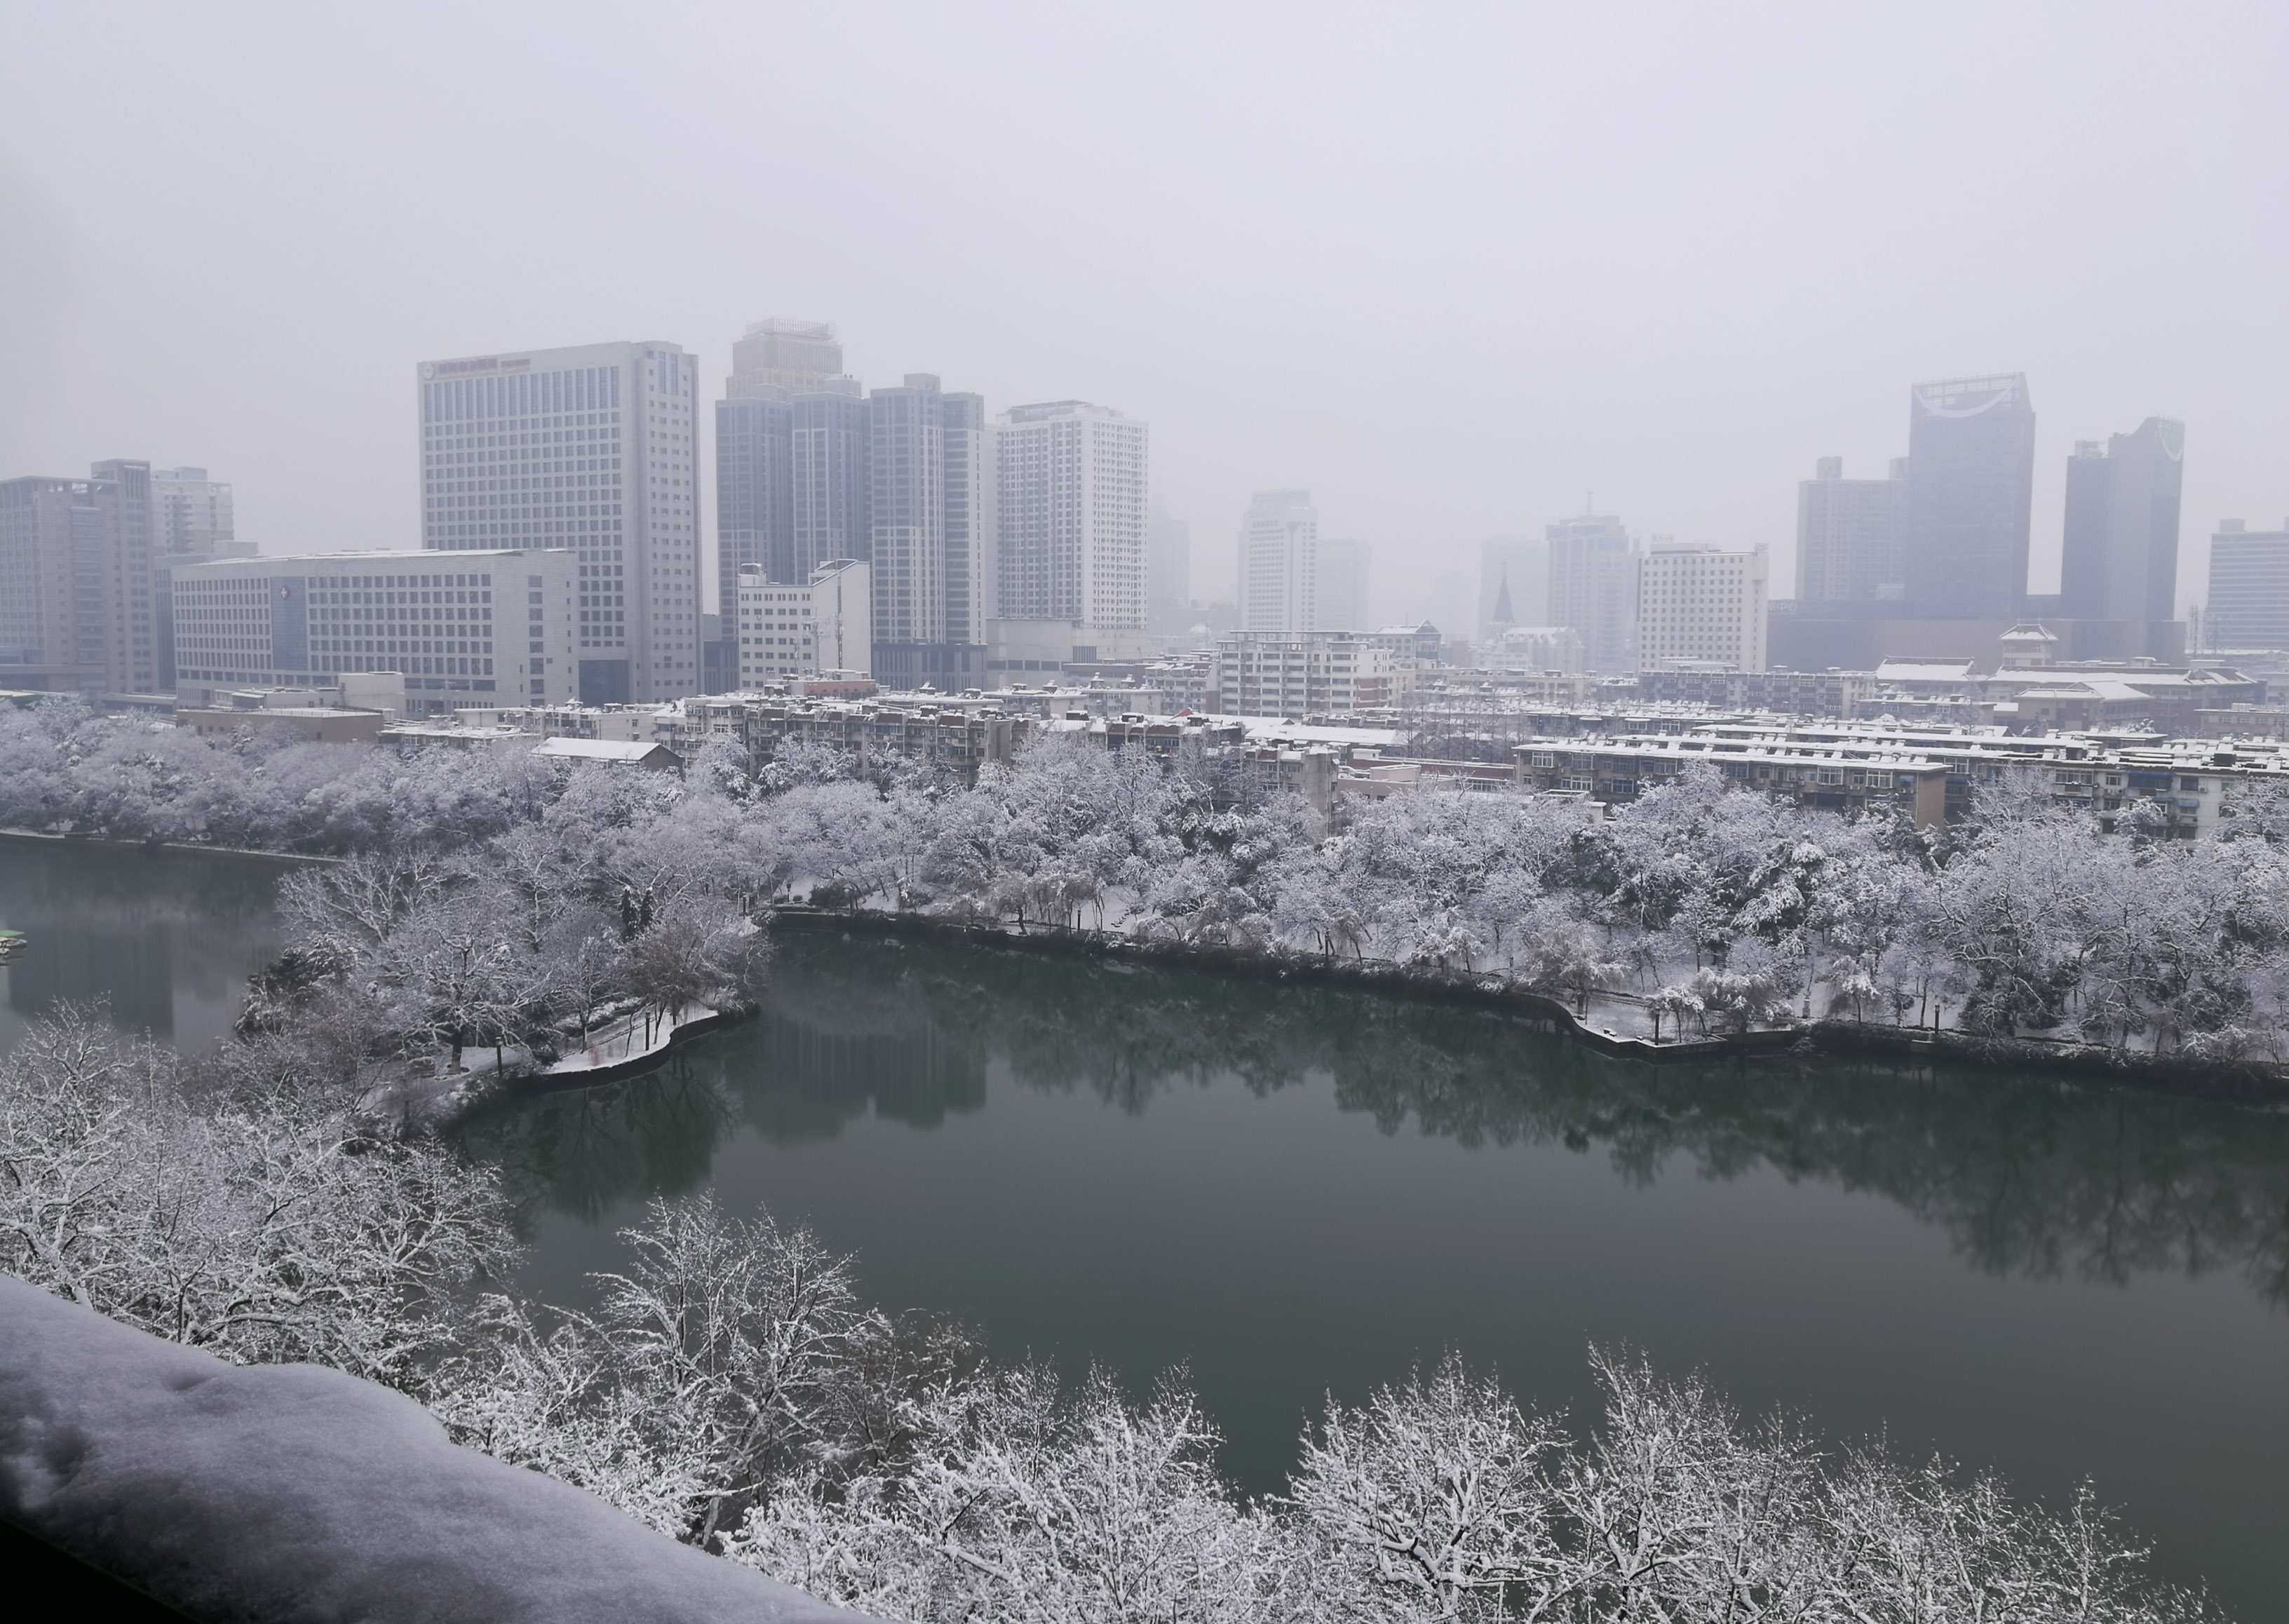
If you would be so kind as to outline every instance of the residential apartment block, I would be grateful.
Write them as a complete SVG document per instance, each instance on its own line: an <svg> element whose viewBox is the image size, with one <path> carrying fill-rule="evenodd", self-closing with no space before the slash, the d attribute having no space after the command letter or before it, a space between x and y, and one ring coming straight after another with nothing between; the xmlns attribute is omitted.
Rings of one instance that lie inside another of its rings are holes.
<svg viewBox="0 0 2289 1624"><path fill-rule="evenodd" d="M1209 711L1217 714L1278 716L1299 720L1309 716L1344 713L1398 705L1411 681L1416 662L1372 633L1352 632L1264 632L1244 630L1219 634L1208 697Z"/></svg>
<svg viewBox="0 0 2289 1624"><path fill-rule="evenodd" d="M994 432L996 617L1031 622L1066 621L1088 631L1077 641L1100 645L1097 631L1142 633L1148 620L1147 555L1152 521L1148 513L1149 433L1147 426L1084 401L1065 401L1014 407L999 417Z"/></svg>
<svg viewBox="0 0 2289 1624"><path fill-rule="evenodd" d="M160 665L151 570L148 464L117 462L97 465L109 474L87 479L20 478L0 482L0 686L63 692L151 693L158 685Z"/></svg>
<svg viewBox="0 0 2289 1624"><path fill-rule="evenodd" d="M801 585L774 581L759 567L742 569L727 619L733 652L729 675L738 691L828 672L871 675L873 668L870 567L861 561L825 561Z"/></svg>

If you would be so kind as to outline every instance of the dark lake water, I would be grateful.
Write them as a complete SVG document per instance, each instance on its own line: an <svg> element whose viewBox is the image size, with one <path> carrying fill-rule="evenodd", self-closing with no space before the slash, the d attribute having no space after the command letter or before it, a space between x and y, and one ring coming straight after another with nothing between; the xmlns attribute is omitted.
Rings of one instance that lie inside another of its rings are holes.
<svg viewBox="0 0 2289 1624"><path fill-rule="evenodd" d="M2243 1618L2277 1617L2289 1571L2289 1118L2026 1076L1874 1065L1663 1071L1607 1061L1500 1016L1332 992L999 953L786 932L765 1015L707 1039L651 1079L521 1102L469 1126L463 1142L502 1165L532 1246L525 1284L562 1302L586 1300L586 1272L621 1262L615 1234L650 1195L710 1189L734 1212L768 1207L857 1254L873 1301L943 1310L981 1330L997 1352L1107 1362L1137 1389L1184 1362L1227 1434L1226 1468L1254 1491L1279 1485L1303 1421L1329 1389L1350 1399L1452 1347L1544 1406L1583 1404L1589 1343L1633 1344L1674 1371L1699 1366L1748 1409L1789 1405L1837 1439L1873 1434L2000 1469L2025 1491L2053 1496L2088 1474L2181 1577L2205 1576ZM0 923L29 931L31 950L6 972L0 1048L58 998L108 999L113 1020L195 1049L226 1030L246 975L275 951L275 870L262 864L0 844Z"/></svg>
<svg viewBox="0 0 2289 1624"><path fill-rule="evenodd" d="M532 1243L527 1284L558 1301L587 1301L586 1272L619 1263L616 1235L650 1194L710 1189L734 1212L766 1207L857 1254L874 1302L940 1310L981 1329L997 1351L1110 1363L1137 1389L1184 1362L1227 1433L1226 1467L1251 1490L1280 1484L1304 1420L1328 1389L1351 1399L1453 1347L1544 1406L1583 1404L1589 1343L1635 1345L1674 1370L1700 1366L1746 1408L1791 1407L1838 1438L1886 1433L1899 1447L1998 1467L2025 1491L2054 1497L2088 1474L2182 1577L2204 1576L2246 1617L2271 1616L2289 1572L2289 1118L2043 1079L1879 1064L1663 1070L1608 1061L1504 1017L1342 993L809 932L786 934L766 1016L709 1039L652 1079L530 1101L471 1126L466 1143L505 1166Z"/></svg>
<svg viewBox="0 0 2289 1624"><path fill-rule="evenodd" d="M18 960L0 970L0 1052L13 1047L26 1024L66 1000L104 1005L112 1022L124 1031L143 1031L188 1052L202 1049L227 1032L237 1012L247 977L277 954L279 933L272 900L281 865L255 861L0 840L0 926L25 931L30 941Z"/></svg>

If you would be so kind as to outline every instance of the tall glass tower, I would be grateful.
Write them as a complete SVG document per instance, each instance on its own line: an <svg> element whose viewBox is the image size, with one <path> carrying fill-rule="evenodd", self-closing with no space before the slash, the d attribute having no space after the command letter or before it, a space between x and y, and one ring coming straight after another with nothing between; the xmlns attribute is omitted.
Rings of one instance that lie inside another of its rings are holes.
<svg viewBox="0 0 2289 1624"><path fill-rule="evenodd" d="M1932 381L1912 386L1904 565L1906 599L1916 618L2014 619L2023 611L2028 570L2034 447L2035 415L2023 373Z"/></svg>

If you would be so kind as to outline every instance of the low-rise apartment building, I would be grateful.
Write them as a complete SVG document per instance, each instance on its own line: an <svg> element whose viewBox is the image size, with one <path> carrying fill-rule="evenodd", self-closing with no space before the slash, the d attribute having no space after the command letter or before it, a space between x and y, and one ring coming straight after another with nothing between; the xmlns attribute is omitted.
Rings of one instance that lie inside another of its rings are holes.
<svg viewBox="0 0 2289 1624"><path fill-rule="evenodd" d="M1206 708L1216 713L1301 718L1358 712L1397 705L1411 685L1416 662L1370 633L1346 632L1282 632L1236 631L1219 634Z"/></svg>
<svg viewBox="0 0 2289 1624"><path fill-rule="evenodd" d="M514 703L565 703L578 697L578 554L566 549L500 549L355 553L229 559L182 566L172 571L171 605L178 695L186 705L206 705L218 692L245 686L296 688L327 685L347 673L402 673L408 716L429 715L498 697Z"/></svg>

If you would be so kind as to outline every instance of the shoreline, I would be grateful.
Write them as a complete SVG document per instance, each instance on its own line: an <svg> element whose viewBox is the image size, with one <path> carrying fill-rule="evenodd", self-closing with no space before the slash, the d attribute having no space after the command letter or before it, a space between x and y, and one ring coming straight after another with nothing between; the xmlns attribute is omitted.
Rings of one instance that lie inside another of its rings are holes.
<svg viewBox="0 0 2289 1624"><path fill-rule="evenodd" d="M1143 962L1238 978L1351 989L1419 1001L1501 1009L1608 1056L1653 1064L1877 1053L1917 1062L2016 1067L2245 1105L2289 1104L2289 1072L2264 1063L2207 1062L2059 1041L1825 1018L1743 1033L1658 1042L1597 1027L1559 998L1528 990L1499 975L1412 968L1387 961L1285 958L1238 949L1142 940L1087 928L1046 926L1020 930L897 912L829 911L799 904L773 905L772 923L802 928L855 928L985 948Z"/></svg>
<svg viewBox="0 0 2289 1624"><path fill-rule="evenodd" d="M61 833L0 827L0 840L22 844L137 853L173 856L201 856L304 866L339 865L346 860L340 857L157 840L130 840L72 832Z"/></svg>

